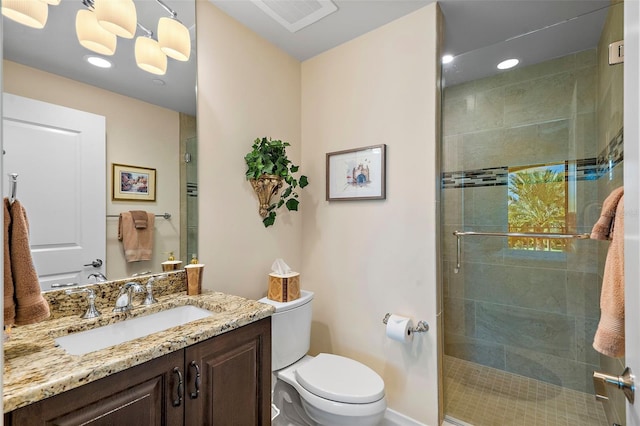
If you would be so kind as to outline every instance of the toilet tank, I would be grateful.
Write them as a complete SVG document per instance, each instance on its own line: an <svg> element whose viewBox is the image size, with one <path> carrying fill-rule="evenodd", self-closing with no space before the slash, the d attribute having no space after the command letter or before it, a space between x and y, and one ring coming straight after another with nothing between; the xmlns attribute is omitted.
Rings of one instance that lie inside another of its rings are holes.
<svg viewBox="0 0 640 426"><path fill-rule="evenodd" d="M279 302L271 300L265 297L258 301L269 304L275 307L276 311L272 316L272 371L277 371L294 363L306 355L310 346L310 340L313 292L302 290L299 298L290 302Z"/></svg>

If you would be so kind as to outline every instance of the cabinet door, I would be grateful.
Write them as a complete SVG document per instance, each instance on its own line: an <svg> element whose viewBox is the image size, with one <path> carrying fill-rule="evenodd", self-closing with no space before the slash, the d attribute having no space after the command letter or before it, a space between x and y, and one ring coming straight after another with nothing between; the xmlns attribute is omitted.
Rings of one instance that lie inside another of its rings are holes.
<svg viewBox="0 0 640 426"><path fill-rule="evenodd" d="M185 424L190 425L233 426L270 425L271 364L271 318L269 317L230 332L215 337L186 349L185 366L187 373L187 381L185 415ZM197 393L195 386L198 369L200 374L200 386Z"/></svg>
<svg viewBox="0 0 640 426"><path fill-rule="evenodd" d="M184 412L184 400L180 401L180 405L174 406L178 399L178 375L173 372L173 367L179 367L182 374L184 351L178 351L124 371L16 410L11 413L10 422L14 425L90 425L94 426L103 425L135 426L144 425L177 425L182 424Z"/></svg>

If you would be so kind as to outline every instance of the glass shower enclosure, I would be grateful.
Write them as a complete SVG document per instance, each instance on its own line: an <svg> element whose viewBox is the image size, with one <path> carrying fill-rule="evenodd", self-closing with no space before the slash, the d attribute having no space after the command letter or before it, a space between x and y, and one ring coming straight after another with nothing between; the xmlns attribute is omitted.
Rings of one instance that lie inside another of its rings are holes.
<svg viewBox="0 0 640 426"><path fill-rule="evenodd" d="M623 183L622 64L608 65L608 45L623 38L623 3L614 3L606 10L578 18L599 21L602 29L600 40L590 48L495 74L463 79L463 71L484 55L482 49L461 55L444 67L441 198L441 235L443 259L444 352L444 407L446 419L452 423L479 425L624 425L624 403L615 396L607 404L595 400L592 379L593 370L623 371L624 360L608 358L591 348L600 315L599 298L608 243L587 239L607 195ZM487 48L509 50L509 41ZM534 38L542 35L537 32L522 36ZM572 19L560 25L575 25Z"/></svg>

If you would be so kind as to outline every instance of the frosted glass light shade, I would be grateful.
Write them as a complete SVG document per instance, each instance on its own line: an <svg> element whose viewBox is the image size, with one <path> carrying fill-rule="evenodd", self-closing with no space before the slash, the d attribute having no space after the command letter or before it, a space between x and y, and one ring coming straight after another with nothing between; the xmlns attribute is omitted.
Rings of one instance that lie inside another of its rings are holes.
<svg viewBox="0 0 640 426"><path fill-rule="evenodd" d="M103 28L112 33L123 38L132 39L136 33L137 25L137 17L136 8L133 0L95 0L94 4L97 21Z"/></svg>
<svg viewBox="0 0 640 426"><path fill-rule="evenodd" d="M76 33L79 43L84 47L94 52L104 55L114 55L117 44L117 39L116 35L104 29L98 22L96 18L95 13L87 9L80 9L76 15Z"/></svg>
<svg viewBox="0 0 640 426"><path fill-rule="evenodd" d="M14 21L27 26L38 29L42 29L46 24L48 16L48 4L40 0L2 0L2 14L8 18Z"/></svg>
<svg viewBox="0 0 640 426"><path fill-rule="evenodd" d="M163 75L166 73L167 63L167 57L162 51L157 41L149 37L143 36L136 39L135 48L135 56L138 67L150 73L158 75Z"/></svg>
<svg viewBox="0 0 640 426"><path fill-rule="evenodd" d="M61 0L41 0L48 4L54 6L56 6L60 4Z"/></svg>
<svg viewBox="0 0 640 426"><path fill-rule="evenodd" d="M158 42L162 50L167 56L180 61L188 61L190 56L191 48L191 43L189 31L182 23L175 19L167 17L161 17L158 22Z"/></svg>

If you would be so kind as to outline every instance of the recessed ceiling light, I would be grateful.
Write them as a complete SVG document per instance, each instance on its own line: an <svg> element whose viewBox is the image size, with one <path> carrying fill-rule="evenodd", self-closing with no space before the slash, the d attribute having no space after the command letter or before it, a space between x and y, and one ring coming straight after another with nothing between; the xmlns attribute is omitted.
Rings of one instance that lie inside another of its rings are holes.
<svg viewBox="0 0 640 426"><path fill-rule="evenodd" d="M513 59L508 59L501 62L497 65L497 68L502 70L509 69L514 67L519 63L519 59L511 58Z"/></svg>
<svg viewBox="0 0 640 426"><path fill-rule="evenodd" d="M453 61L454 58L453 55L447 54L442 57L442 62L443 64L447 64Z"/></svg>
<svg viewBox="0 0 640 426"><path fill-rule="evenodd" d="M85 60L92 65L102 68L110 68L112 67L112 63L106 59L101 57L95 56L85 56Z"/></svg>

